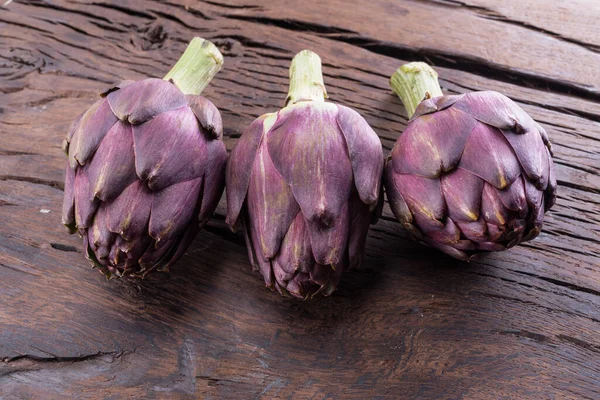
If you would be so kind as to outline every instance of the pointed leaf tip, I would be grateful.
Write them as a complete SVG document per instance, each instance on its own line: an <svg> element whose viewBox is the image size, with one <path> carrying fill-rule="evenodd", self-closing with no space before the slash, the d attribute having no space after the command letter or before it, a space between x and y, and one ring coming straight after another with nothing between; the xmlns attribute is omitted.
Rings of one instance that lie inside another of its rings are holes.
<svg viewBox="0 0 600 400"><path fill-rule="evenodd" d="M355 185L362 201L367 204L375 204L378 199L384 161L381 141L377 135L363 118L355 111L347 107L338 105L338 109L337 122L344 136L347 145L353 172Z"/></svg>
<svg viewBox="0 0 600 400"><path fill-rule="evenodd" d="M265 120L276 118L276 114L265 114L254 121L244 132L231 152L227 163L226 172L227 221L232 228L237 226L238 219L244 203L250 182L251 173L256 156L265 131Z"/></svg>
<svg viewBox="0 0 600 400"><path fill-rule="evenodd" d="M214 139L221 139L223 135L223 126L221 114L214 104L203 96L195 95L186 95L186 97L190 107L201 125Z"/></svg>

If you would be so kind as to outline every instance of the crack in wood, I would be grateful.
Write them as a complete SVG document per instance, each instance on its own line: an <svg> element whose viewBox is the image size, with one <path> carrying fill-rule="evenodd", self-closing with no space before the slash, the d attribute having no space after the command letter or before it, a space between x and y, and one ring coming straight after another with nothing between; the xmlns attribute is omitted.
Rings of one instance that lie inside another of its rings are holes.
<svg viewBox="0 0 600 400"><path fill-rule="evenodd" d="M557 337L562 340L582 348L586 350L590 350L597 353L600 353L600 345L595 345L587 342L583 340L572 337L567 335L561 334L560 333Z"/></svg>
<svg viewBox="0 0 600 400"><path fill-rule="evenodd" d="M22 176L6 175L0 175L0 181L6 180L10 180L30 183L39 184L51 187L60 190L64 190L64 182L60 181L56 181L39 178L33 177Z"/></svg>
<svg viewBox="0 0 600 400"><path fill-rule="evenodd" d="M505 330L496 332L502 335L509 335L517 337L521 337L534 340L539 343L546 343L549 339L546 335L539 333L532 332L525 330L517 330ZM586 341L566 335L562 334L557 334L556 338L562 341L572 344L581 348L595 352L600 354L600 345L595 345Z"/></svg>
<svg viewBox="0 0 600 400"><path fill-rule="evenodd" d="M119 33L125 33L129 32L129 30L121 28L118 27L112 24L98 22L98 21L91 20L88 22L104 30Z"/></svg>
<svg viewBox="0 0 600 400"><path fill-rule="evenodd" d="M581 184L568 181L561 180L557 180L558 186L562 186L577 190L588 193L596 194L600 194L600 188L588 187Z"/></svg>
<svg viewBox="0 0 600 400"><path fill-rule="evenodd" d="M287 55L287 58L291 58L291 52L283 48L273 45L257 41L242 35L237 35L217 35L212 38L215 39L231 39L235 40L246 47L250 48L254 48L272 50Z"/></svg>
<svg viewBox="0 0 600 400"><path fill-rule="evenodd" d="M80 34L94 38L98 38L98 36L94 35L79 28L67 22L63 21L58 21L55 23L57 23L70 29Z"/></svg>
<svg viewBox="0 0 600 400"><path fill-rule="evenodd" d="M76 247L59 243L50 243L50 246L55 249L60 251L67 252L78 252L78 250Z"/></svg>
<svg viewBox="0 0 600 400"><path fill-rule="evenodd" d="M0 22L4 22L8 24L24 28L26 29L30 29L34 31L42 32L50 34L52 34L52 32L41 28L39 26L24 24L26 23L21 23L16 21L8 20L0 18Z"/></svg>
<svg viewBox="0 0 600 400"><path fill-rule="evenodd" d="M25 373L44 370L51 368L55 368L60 369L70 365L87 362L92 362L99 361L111 364L126 357L133 352L129 351L119 350L107 352L102 351L95 353L76 356L62 356L42 357L26 354L10 357L0 357L4 367L0 364L0 379L10 377L20 373Z"/></svg>
<svg viewBox="0 0 600 400"><path fill-rule="evenodd" d="M600 245L600 240L595 239L592 237L588 237L580 235L570 232L565 229L555 229L557 230L545 231L549 233L551 232L556 236L567 236L581 241L594 243Z"/></svg>
<svg viewBox="0 0 600 400"><path fill-rule="evenodd" d="M164 19L172 21L186 28L194 30L196 30L199 28L190 25L186 23L179 18L173 15L159 11L155 10L151 11L158 16L164 18Z"/></svg>
<svg viewBox="0 0 600 400"><path fill-rule="evenodd" d="M600 296L600 291L595 290L590 288L584 287L574 284L556 279L542 276L530 273L523 271L514 271L517 273L534 277L541 280L563 287L567 288L571 290L586 293L591 294L595 296Z"/></svg>
<svg viewBox="0 0 600 400"><path fill-rule="evenodd" d="M92 2L88 4L100 7L117 11L124 14L128 16L133 16L142 18L146 19L155 20L156 17L148 13L144 12L139 9L135 9L120 5L109 3Z"/></svg>
<svg viewBox="0 0 600 400"><path fill-rule="evenodd" d="M40 273L36 273L29 270L18 267L6 265L7 264L0 263L0 267L3 268L4 268L17 272L27 274L33 276L39 277L42 274Z"/></svg>
<svg viewBox="0 0 600 400"><path fill-rule="evenodd" d="M222 3L215 1L206 0L202 0L203 3L209 4L225 8L234 9L244 9L253 10L262 9L262 7L258 5L238 5L232 4Z"/></svg>
<svg viewBox="0 0 600 400"><path fill-rule="evenodd" d="M579 165L575 165L571 163L568 162L568 160L564 160L558 159L556 156L552 158L555 165L561 165L570 168L593 175L598 175L598 171L595 169L587 168L583 166Z"/></svg>
<svg viewBox="0 0 600 400"><path fill-rule="evenodd" d="M114 351L100 351L96 353L73 356L62 356L42 357L29 354L23 354L10 357L6 356L4 357L0 356L0 359L3 363L8 364L24 360L31 361L35 363L74 363L97 359L108 356L112 357L112 362L131 353L130 351L120 350L116 350Z"/></svg>
<svg viewBox="0 0 600 400"><path fill-rule="evenodd" d="M0 156L38 156L43 155L38 153L25 151L18 151L4 150L0 149ZM21 125L19 124L13 124L16 125Z"/></svg>
<svg viewBox="0 0 600 400"><path fill-rule="evenodd" d="M505 330L503 331L498 331L499 334L504 335L509 335L517 337L521 337L534 340L535 341L539 343L543 343L547 341L548 338L544 335L539 333L530 332L526 330Z"/></svg>

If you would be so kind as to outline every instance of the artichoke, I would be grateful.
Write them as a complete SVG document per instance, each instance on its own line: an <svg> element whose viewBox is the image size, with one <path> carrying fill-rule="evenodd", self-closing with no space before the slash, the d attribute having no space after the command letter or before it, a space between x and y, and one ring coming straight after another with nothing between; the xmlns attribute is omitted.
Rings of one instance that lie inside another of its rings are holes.
<svg viewBox="0 0 600 400"><path fill-rule="evenodd" d="M285 107L279 111L261 116L250 125L231 152L227 168L227 222L234 230L241 224L246 241L252 266L260 271L267 287L274 288L283 295L305 298L320 293L330 295L336 288L343 272L360 264L363 257L367 231L380 197L380 183L384 160L380 140L364 119L355 111L347 107L325 101L326 93L323 82L320 57L306 49L295 56L290 67L290 88Z"/></svg>
<svg viewBox="0 0 600 400"><path fill-rule="evenodd" d="M557 183L554 173L551 148L546 131L515 103L504 95L491 91L475 92L452 96L443 96L434 70L424 63L411 63L401 67L391 78L392 89L400 96L411 118L406 129L399 137L393 148L384 172L384 185L392 211L402 224L416 239L459 259L468 260L476 254L507 249L538 236L542 228L544 215L555 203Z"/></svg>
<svg viewBox="0 0 600 400"><path fill-rule="evenodd" d="M222 141L222 121L218 110L211 102L198 95L222 66L222 55L212 43L195 37L179 61L164 79L145 79L137 82L124 81L102 93L102 97L74 122L64 143L64 149L68 156L66 174L62 222L72 233L77 232L82 236L87 258L108 277L128 275L143 276L153 270L165 271L180 258L199 230L211 217L223 192L227 152Z"/></svg>

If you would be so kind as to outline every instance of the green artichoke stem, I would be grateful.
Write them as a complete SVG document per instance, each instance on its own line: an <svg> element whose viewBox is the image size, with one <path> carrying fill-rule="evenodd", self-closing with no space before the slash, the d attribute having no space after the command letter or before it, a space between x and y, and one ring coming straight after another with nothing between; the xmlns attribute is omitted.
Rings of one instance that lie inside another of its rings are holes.
<svg viewBox="0 0 600 400"><path fill-rule="evenodd" d="M390 85L393 91L399 96L403 103L407 112L409 120L413 115L417 107L423 100L444 95L438 82L438 74L427 64L423 62L413 62L401 66L390 78Z"/></svg>
<svg viewBox="0 0 600 400"><path fill-rule="evenodd" d="M214 44L209 41L195 36L191 41L183 54L169 72L165 75L164 80L170 80L185 94L199 95L221 68L223 63L223 56Z"/></svg>
<svg viewBox="0 0 600 400"><path fill-rule="evenodd" d="M324 101L327 97L327 93L324 84L321 66L321 59L317 54L309 50L303 50L294 57L291 63L289 72L290 76L290 84L287 98L284 106L292 105L301 101Z"/></svg>

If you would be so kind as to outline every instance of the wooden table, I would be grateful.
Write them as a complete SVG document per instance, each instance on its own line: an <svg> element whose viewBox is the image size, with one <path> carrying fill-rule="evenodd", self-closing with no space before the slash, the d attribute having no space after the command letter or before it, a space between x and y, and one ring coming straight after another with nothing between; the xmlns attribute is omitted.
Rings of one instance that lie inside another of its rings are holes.
<svg viewBox="0 0 600 400"><path fill-rule="evenodd" d="M151 1L15 0L0 10L0 397L5 399L270 398L312 399L379 398L489 399L510 398L600 399L600 15L598 0L477 0L383 1L305 0L301 2L263 0ZM222 110L228 150L256 116L282 107L286 94L289 59L306 47L322 55L326 85L332 100L358 109L380 136L387 153L406 124L403 106L388 88L388 78L402 62L425 59L437 67L446 93L491 89L507 93L547 129L554 146L560 198L547 217L543 233L534 241L470 264L457 261L410 241L386 206L383 219L371 229L364 268L346 275L335 295L303 302L282 297L265 289L260 277L250 269L243 239L224 224L224 198L214 219L171 273L142 281L108 280L88 267L79 238L67 234L60 221L65 159L60 147L71 120L94 102L98 93L115 80L163 76L195 34L216 42L226 58L224 68L204 93Z"/></svg>

